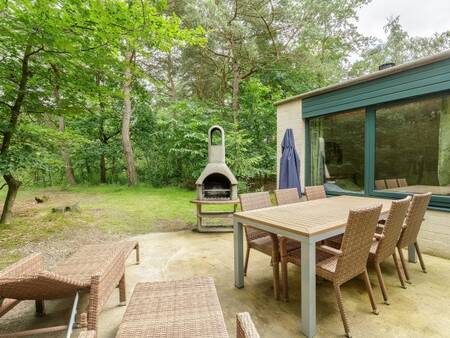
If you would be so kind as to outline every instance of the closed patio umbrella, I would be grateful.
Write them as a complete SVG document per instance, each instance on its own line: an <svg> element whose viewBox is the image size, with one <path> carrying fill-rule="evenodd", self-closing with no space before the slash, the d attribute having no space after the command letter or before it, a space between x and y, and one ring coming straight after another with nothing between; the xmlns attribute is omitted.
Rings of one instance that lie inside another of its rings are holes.
<svg viewBox="0 0 450 338"><path fill-rule="evenodd" d="M300 160L297 152L295 148L294 136L291 128L286 129L284 137L281 145L282 149L282 155L280 159L280 166L279 187L280 189L293 188L297 188L300 197L301 196L300 171Z"/></svg>

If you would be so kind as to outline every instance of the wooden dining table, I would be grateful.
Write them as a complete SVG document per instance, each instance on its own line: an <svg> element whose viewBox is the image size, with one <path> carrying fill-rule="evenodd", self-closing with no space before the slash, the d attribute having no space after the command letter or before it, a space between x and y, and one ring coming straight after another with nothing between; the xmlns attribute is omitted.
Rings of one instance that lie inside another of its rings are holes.
<svg viewBox="0 0 450 338"><path fill-rule="evenodd" d="M290 204L242 212L235 213L233 218L234 222L234 257L235 287L244 288L244 279L243 226L246 225L296 240L301 241L301 332L308 337L314 337L316 333L316 242L344 233L348 215L350 210L382 205L382 216L387 214L391 206L391 200L365 197L345 196L327 198Z"/></svg>

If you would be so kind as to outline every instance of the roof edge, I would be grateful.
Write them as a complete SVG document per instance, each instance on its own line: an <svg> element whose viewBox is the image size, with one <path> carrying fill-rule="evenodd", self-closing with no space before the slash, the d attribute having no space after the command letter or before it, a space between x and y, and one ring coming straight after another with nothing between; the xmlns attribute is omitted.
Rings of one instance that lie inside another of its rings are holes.
<svg viewBox="0 0 450 338"><path fill-rule="evenodd" d="M355 78L351 79L332 85L296 95L275 102L274 105L276 106L300 99L307 98L323 94L341 89L387 76L405 71L436 62L448 59L450 58L450 50L422 58L409 62L382 70L381 70Z"/></svg>

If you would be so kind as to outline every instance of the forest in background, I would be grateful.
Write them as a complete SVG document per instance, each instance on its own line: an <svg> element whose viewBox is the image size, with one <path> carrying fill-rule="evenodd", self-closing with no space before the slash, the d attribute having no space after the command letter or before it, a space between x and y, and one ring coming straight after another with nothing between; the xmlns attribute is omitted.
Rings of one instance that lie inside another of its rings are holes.
<svg viewBox="0 0 450 338"><path fill-rule="evenodd" d="M360 34L357 29L357 10L369 0L258 0L224 1L204 0L140 1L126 0L0 0L0 173L3 178L0 187L7 190L0 223L8 223L19 186L39 186L111 183L133 185L145 183L156 187L170 185L190 187L203 169L207 155L207 130L213 124L220 124L226 131L227 162L240 182L240 189L257 188L274 180L276 158L276 122L274 101L293 95L377 70L379 65L388 62L401 63L450 49L450 30L430 37L410 37L403 28L398 17L387 19L384 41Z"/></svg>

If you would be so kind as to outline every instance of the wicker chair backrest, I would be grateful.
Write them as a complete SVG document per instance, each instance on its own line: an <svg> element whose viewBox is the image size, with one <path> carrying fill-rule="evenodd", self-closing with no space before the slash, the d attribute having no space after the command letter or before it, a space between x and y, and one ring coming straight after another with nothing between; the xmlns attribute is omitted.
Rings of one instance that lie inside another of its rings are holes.
<svg viewBox="0 0 450 338"><path fill-rule="evenodd" d="M263 208L270 207L272 206L269 192L256 192L250 193L240 194L239 198L240 198L241 207L242 211L246 211L258 209ZM246 238L248 242L263 237L271 235L268 232L262 231L258 229L247 226L245 228Z"/></svg>
<svg viewBox="0 0 450 338"><path fill-rule="evenodd" d="M349 214L346 228L342 242L341 248L342 254L338 259L336 267L336 271L335 280L341 283L345 282L364 272L373 238L379 218L382 206L378 206L350 211Z"/></svg>
<svg viewBox="0 0 450 338"><path fill-rule="evenodd" d="M417 237L428 205L431 199L432 193L431 192L423 194L414 194L405 220L405 227L402 232L398 245L402 248L411 244L417 241Z"/></svg>
<svg viewBox="0 0 450 338"><path fill-rule="evenodd" d="M395 188L399 187L398 186L398 184L397 179L393 178L395 179L386 179L386 185L388 189Z"/></svg>
<svg viewBox="0 0 450 338"><path fill-rule="evenodd" d="M405 219L406 214L410 205L411 199L412 197L408 196L401 200L393 201L384 228L383 232L384 238L380 242L377 248L376 256L380 261L392 255L394 252L400 236Z"/></svg>
<svg viewBox="0 0 450 338"><path fill-rule="evenodd" d="M287 189L283 189L275 190L275 194L276 200L278 205L290 204L300 202L300 200L297 188L291 188Z"/></svg>
<svg viewBox="0 0 450 338"><path fill-rule="evenodd" d="M383 190L387 188L386 185L386 184L385 180L381 179L382 180L375 180L375 186L376 190Z"/></svg>
<svg viewBox="0 0 450 338"><path fill-rule="evenodd" d="M326 194L325 189L323 185L320 185L316 186L311 186L305 187L305 194L308 201L310 200L314 200L319 199L326 198Z"/></svg>

